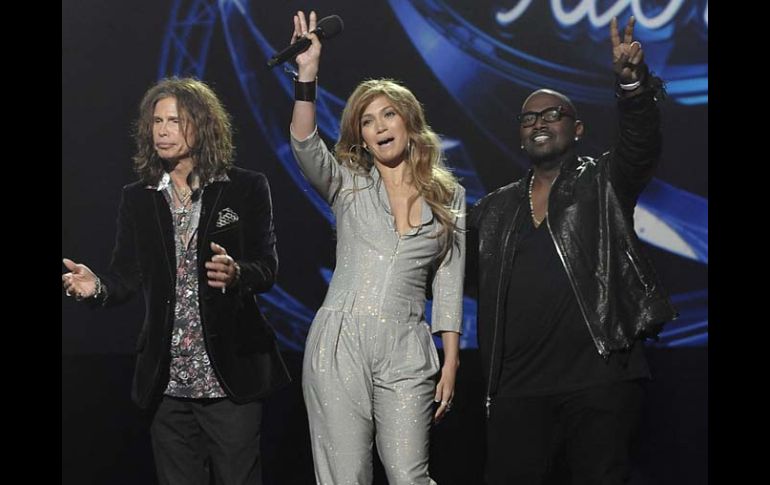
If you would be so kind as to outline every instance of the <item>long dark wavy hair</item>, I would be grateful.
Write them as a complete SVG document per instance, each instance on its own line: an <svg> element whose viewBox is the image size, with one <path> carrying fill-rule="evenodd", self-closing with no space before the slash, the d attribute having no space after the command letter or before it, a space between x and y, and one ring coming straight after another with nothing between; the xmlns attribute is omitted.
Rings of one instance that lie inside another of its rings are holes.
<svg viewBox="0 0 770 485"><path fill-rule="evenodd" d="M133 157L134 170L143 181L149 184L156 184L167 169L167 163L159 157L154 147L153 136L154 110L156 105L161 99L175 97L180 118L180 125L187 140L192 142L190 154L196 171L204 183L212 177L223 173L232 166L235 150L232 139L232 125L230 116L213 90L206 84L198 79L171 77L160 80L147 90L139 106L139 115L134 127L134 137L136 145L136 153Z"/></svg>
<svg viewBox="0 0 770 485"><path fill-rule="evenodd" d="M359 174L368 175L374 162L368 152L362 149L361 118L367 106L377 97L384 96L391 102L395 110L405 122L409 138L407 153L405 160L410 178L418 193L429 205L442 226L438 236L449 240L456 229L455 219L460 214L454 214L451 208L452 201L459 184L456 178L444 165L440 139L427 123L423 108L412 92L397 81L390 79L372 79L361 82L350 96L343 111L340 128L340 137L335 146L335 154L337 159ZM415 200L410 200L410 206Z"/></svg>

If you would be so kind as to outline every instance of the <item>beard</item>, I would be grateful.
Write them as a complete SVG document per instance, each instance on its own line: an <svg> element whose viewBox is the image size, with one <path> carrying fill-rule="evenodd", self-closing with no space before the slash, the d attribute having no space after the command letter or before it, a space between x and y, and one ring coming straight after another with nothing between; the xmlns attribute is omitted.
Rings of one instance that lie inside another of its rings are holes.
<svg viewBox="0 0 770 485"><path fill-rule="evenodd" d="M534 157L530 155L530 160L532 165L540 170L549 171L559 167L566 158L561 156L551 157L547 156L539 157Z"/></svg>
<svg viewBox="0 0 770 485"><path fill-rule="evenodd" d="M553 140L546 145L539 145L530 140L524 141L524 149L528 156L532 165L542 170L551 170L560 166L564 161L574 157L574 144L563 140Z"/></svg>
<svg viewBox="0 0 770 485"><path fill-rule="evenodd" d="M525 145L525 150L533 166L541 170L548 171L552 170L561 166L564 161L571 158L572 152L571 147L555 153L553 151L541 153L536 150L531 151Z"/></svg>

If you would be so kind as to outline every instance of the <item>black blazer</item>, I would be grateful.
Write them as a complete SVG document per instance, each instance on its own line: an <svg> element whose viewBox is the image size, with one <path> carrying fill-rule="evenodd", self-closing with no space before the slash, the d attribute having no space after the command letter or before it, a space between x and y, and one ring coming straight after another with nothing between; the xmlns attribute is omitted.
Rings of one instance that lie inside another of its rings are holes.
<svg viewBox="0 0 770 485"><path fill-rule="evenodd" d="M257 306L255 294L269 290L275 281L278 264L269 185L264 174L233 167L227 173L230 181L210 183L203 192L197 244L198 251L199 305L205 344L213 368L225 393L235 402L244 403L261 398L291 380L278 351L274 333ZM109 270L98 275L107 289L107 296L97 303L106 306L119 304L129 299L139 288L143 291L146 308L145 318L136 348L137 357L131 398L142 408L148 408L161 397L169 378L170 346L175 304L176 262L173 224L169 207L162 193L140 181L124 186L118 217L116 241ZM240 264L241 274L237 284L222 294L221 290L207 286L205 263L212 258L211 241L221 245ZM221 218L226 212L231 217Z"/></svg>

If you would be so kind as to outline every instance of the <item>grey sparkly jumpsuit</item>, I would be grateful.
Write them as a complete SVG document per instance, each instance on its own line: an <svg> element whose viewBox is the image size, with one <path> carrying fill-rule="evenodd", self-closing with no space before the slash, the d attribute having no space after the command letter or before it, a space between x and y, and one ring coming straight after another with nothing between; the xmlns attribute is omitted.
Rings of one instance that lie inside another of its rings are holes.
<svg viewBox="0 0 770 485"><path fill-rule="evenodd" d="M399 237L387 194L377 169L373 167L368 177L356 174L337 162L315 131L305 140L292 139L293 152L309 182L330 204L336 217L337 229L336 267L325 300L314 318L306 343L303 366L302 387L308 413L316 479L322 485L369 485L372 481L372 443L374 439L390 485L434 485L428 474L428 442L435 388L440 366L431 333L461 330L465 246L463 217L456 217L458 229L451 251L439 262L440 238L431 237L440 227L428 204L423 201L421 225ZM430 329L424 318L426 286L430 270L434 269L432 323ZM459 186L451 206L461 214L465 213L465 190Z"/></svg>

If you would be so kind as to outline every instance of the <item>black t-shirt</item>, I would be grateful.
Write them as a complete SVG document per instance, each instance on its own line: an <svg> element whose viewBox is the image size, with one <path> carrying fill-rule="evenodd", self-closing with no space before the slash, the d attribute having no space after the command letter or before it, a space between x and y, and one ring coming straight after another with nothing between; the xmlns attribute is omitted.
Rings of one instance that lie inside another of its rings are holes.
<svg viewBox="0 0 770 485"><path fill-rule="evenodd" d="M629 352L613 352L607 360L598 353L564 268L545 222L535 229L530 217L523 217L517 225L518 235L515 249L511 279L507 292L504 337L503 365L498 394L510 396L543 395L580 389L617 381L649 377L649 371L641 343L637 341Z"/></svg>

